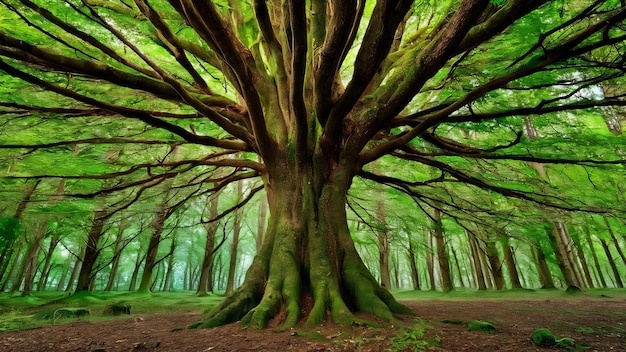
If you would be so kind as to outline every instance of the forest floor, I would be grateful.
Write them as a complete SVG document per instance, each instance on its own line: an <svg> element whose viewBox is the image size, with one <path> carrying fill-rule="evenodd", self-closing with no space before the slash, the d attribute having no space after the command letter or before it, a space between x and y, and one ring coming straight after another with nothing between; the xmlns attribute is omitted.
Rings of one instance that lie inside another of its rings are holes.
<svg viewBox="0 0 626 352"><path fill-rule="evenodd" d="M102 352L127 351L361 351L549 351L532 344L531 335L536 328L549 328L557 337L568 337L574 339L579 348L589 351L626 351L626 290L617 290L609 294L580 294L573 296L564 294L526 298L499 296L426 299L403 299L402 294L397 297L415 312L415 316L403 316L397 321L382 328L361 325L349 327L326 324L312 330L294 329L286 331L246 329L236 323L213 329L188 330L185 326L201 319L201 312L140 314L104 320L93 317L69 322L46 325L38 328L0 333L0 351L95 351ZM492 333L468 331L466 323L474 320L490 322L497 330Z"/></svg>

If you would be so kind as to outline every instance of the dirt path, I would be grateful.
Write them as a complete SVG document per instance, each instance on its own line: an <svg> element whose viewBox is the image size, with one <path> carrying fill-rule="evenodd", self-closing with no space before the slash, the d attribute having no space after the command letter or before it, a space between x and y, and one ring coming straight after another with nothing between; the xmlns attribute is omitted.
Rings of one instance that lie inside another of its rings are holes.
<svg viewBox="0 0 626 352"><path fill-rule="evenodd" d="M95 351L102 352L125 351L375 351L396 350L400 347L410 347L412 339L392 340L396 336L406 331L396 326L384 329L377 329L361 326L349 328L326 325L315 331L306 332L298 330L278 332L271 330L260 331L242 328L236 324L209 330L187 330L186 325L200 319L200 314L138 316L107 321L88 320L56 325L25 331L5 332L0 334L0 351ZM478 300L466 301L403 301L415 311L419 319L405 316L404 323L417 324L420 318L427 321L426 339L440 341L439 347L429 347L428 351L549 351L534 346L529 337L536 328L547 327L560 337L571 337L578 343L589 346L588 351L626 351L626 300L607 298L596 299L576 299L545 301ZM466 326L449 322L479 320L491 322L499 330L494 334L467 331Z"/></svg>

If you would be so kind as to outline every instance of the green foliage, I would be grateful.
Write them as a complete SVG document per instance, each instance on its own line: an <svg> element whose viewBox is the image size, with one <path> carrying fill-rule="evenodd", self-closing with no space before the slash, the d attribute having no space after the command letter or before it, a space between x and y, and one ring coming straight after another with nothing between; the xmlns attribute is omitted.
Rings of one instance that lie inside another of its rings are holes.
<svg viewBox="0 0 626 352"><path fill-rule="evenodd" d="M425 351L430 347L440 346L440 341L437 337L424 339L424 337L427 330L432 328L425 320L416 320L415 324L401 329L400 333L394 336L391 340L392 345L389 351L407 351L416 352Z"/></svg>
<svg viewBox="0 0 626 352"><path fill-rule="evenodd" d="M497 332L497 328L492 324L488 322L477 320L472 320L474 321L470 321L467 325L467 330L470 331L475 331L484 332L492 334Z"/></svg>
<svg viewBox="0 0 626 352"><path fill-rule="evenodd" d="M574 339L567 337L559 338L554 335L549 329L545 328L538 328L531 334L531 338L534 344L541 347L555 348L559 348L569 350L584 350L590 348L587 346L575 344Z"/></svg>
<svg viewBox="0 0 626 352"><path fill-rule="evenodd" d="M0 249L4 248L8 244L12 243L19 235L20 225L18 220L14 218L0 215Z"/></svg>

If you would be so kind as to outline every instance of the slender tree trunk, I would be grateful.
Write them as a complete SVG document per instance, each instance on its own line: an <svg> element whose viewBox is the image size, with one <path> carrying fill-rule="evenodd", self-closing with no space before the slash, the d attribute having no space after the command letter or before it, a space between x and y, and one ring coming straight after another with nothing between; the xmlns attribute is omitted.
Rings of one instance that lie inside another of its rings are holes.
<svg viewBox="0 0 626 352"><path fill-rule="evenodd" d="M421 289L418 269L416 263L416 258L415 251L409 234L408 243L408 260L410 265L411 275L412 282L414 291L415 290L419 290Z"/></svg>
<svg viewBox="0 0 626 352"><path fill-rule="evenodd" d="M163 291L170 291L172 288L172 282L174 263L175 258L174 254L177 247L176 240L176 231L172 238L170 250L170 254L167 261L167 270L165 276L163 287Z"/></svg>
<svg viewBox="0 0 626 352"><path fill-rule="evenodd" d="M607 284L599 261L597 253L595 249L594 244L591 238L591 235L587 226L585 229L586 238L594 263L599 281L601 285L601 287L606 288Z"/></svg>
<svg viewBox="0 0 626 352"><path fill-rule="evenodd" d="M197 294L201 296L204 296L213 291L213 270L214 254L217 249L215 246L215 236L219 225L218 221L205 223L203 224L206 232L206 236L205 249L201 266L200 277L198 285ZM209 219L212 220L216 218L218 214L218 210L219 192L210 197L209 202Z"/></svg>
<svg viewBox="0 0 626 352"><path fill-rule="evenodd" d="M156 259L158 252L158 248L161 241L163 228L167 216L164 203L161 203L158 210L155 212L154 217L150 225L152 232L149 241L147 251L145 257L144 267L138 291L141 292L149 292L152 286L153 272L156 264Z"/></svg>
<svg viewBox="0 0 626 352"><path fill-rule="evenodd" d="M23 281L23 287L21 293L23 295L30 295L33 291L34 282L39 264L39 254L42 250L42 245L48 226L48 219L46 219L33 224L32 227L33 232L32 241L28 248L25 258Z"/></svg>
<svg viewBox="0 0 626 352"><path fill-rule="evenodd" d="M50 242L45 256L44 263L42 270L41 278L37 286L38 291L44 290L46 287L51 267L50 267L52 256L56 247L60 241L60 236L57 232L50 238Z"/></svg>
<svg viewBox="0 0 626 352"><path fill-rule="evenodd" d="M481 265L484 276L487 289L496 289L495 284L491 266L489 259L486 241L480 240L477 239L477 247L479 255Z"/></svg>
<svg viewBox="0 0 626 352"><path fill-rule="evenodd" d="M465 288L465 284L463 281L463 275L457 254L453 246L450 246L450 250L452 254L453 259L455 263L455 267L457 271L459 279L459 282L460 288Z"/></svg>
<svg viewBox="0 0 626 352"><path fill-rule="evenodd" d="M4 292L7 288L7 287L12 287L16 276L15 271L20 269L22 262L21 258L22 256L22 250L25 243L25 238L16 242L14 241L12 245L12 256L8 259L7 263L6 272L4 276L4 280L0 286L0 292ZM21 273L19 277L21 279ZM11 285L9 286L9 282Z"/></svg>
<svg viewBox="0 0 626 352"><path fill-rule="evenodd" d="M603 216L603 219L611 238L614 245L617 251L617 252L625 265L626 263L626 258L623 251L622 250L618 240L606 216Z"/></svg>
<svg viewBox="0 0 626 352"><path fill-rule="evenodd" d="M56 287L56 291L62 291L65 285L65 281L67 277L67 275L70 270L70 266L67 262L67 261L63 264L63 271L62 269L61 275L57 283Z"/></svg>
<svg viewBox="0 0 626 352"><path fill-rule="evenodd" d="M145 258L145 253L142 249L141 246L138 250L136 257L134 268L132 273L129 285L129 291L135 291L137 279L138 279L139 271L141 267L141 265Z"/></svg>
<svg viewBox="0 0 626 352"><path fill-rule="evenodd" d="M551 272L547 263L545 255L541 247L541 243L537 243L536 247L534 247L535 263L536 263L540 281L541 285L541 288L546 289L554 288L555 287Z"/></svg>
<svg viewBox="0 0 626 352"><path fill-rule="evenodd" d="M441 212L437 209L435 209L433 219L434 217L434 228L433 235L435 238L436 243L438 264L441 280L441 287L443 292L450 292L454 287L452 281L448 256L446 248L446 242L445 240L441 217Z"/></svg>
<svg viewBox="0 0 626 352"><path fill-rule="evenodd" d="M509 243L508 237L502 244L504 257L512 289L521 289L522 287L519 276L512 248Z"/></svg>
<svg viewBox="0 0 626 352"><path fill-rule="evenodd" d="M70 292L72 291L74 287L74 283L82 265L82 257L84 257L85 247L82 247L81 251L81 255L75 259L71 274L66 286L65 291L66 292Z"/></svg>
<svg viewBox="0 0 626 352"><path fill-rule="evenodd" d="M127 226L127 223L124 218L121 218L117 234L115 240L113 250L113 257L111 261L111 267L110 272L105 289L105 291L111 291L114 287L115 281L116 283L116 278L122 251L124 238L123 237L123 233Z"/></svg>
<svg viewBox="0 0 626 352"><path fill-rule="evenodd" d="M583 250L581 246L576 246L576 250L577 256L579 259L583 270L584 278L586 283L586 287L593 288L594 288L594 284L586 257Z"/></svg>
<svg viewBox="0 0 626 352"><path fill-rule="evenodd" d="M0 282L4 277L4 280L0 288L0 292L4 291L6 285L15 269L17 263L19 263L19 251L14 258L16 238L11 238L5 245L2 256L0 260ZM30 200L41 180L37 180L34 182L25 182L23 190L24 194L21 200L17 205L13 218L17 221L18 225L21 222L23 214L27 207ZM14 256L13 263L9 272L6 271ZM11 292L15 292L19 287L12 286ZM21 273L17 281L21 281L22 275Z"/></svg>
<svg viewBox="0 0 626 352"><path fill-rule="evenodd" d="M475 237L468 232L467 233L468 241L470 249L472 256L472 261L474 270L476 277L476 285L478 288L478 290L486 290L487 288L483 269L482 271L481 258L480 260L481 254Z"/></svg>
<svg viewBox="0 0 626 352"><path fill-rule="evenodd" d="M239 239L241 228L242 215L241 208L236 210L234 219L233 228L233 234L230 252L229 267L226 289L226 294L230 294L234 289L234 281L236 273L238 257L238 251ZM240 179L237 183L237 201L241 200L243 196L243 181Z"/></svg>
<svg viewBox="0 0 626 352"><path fill-rule="evenodd" d="M502 270L502 263L499 257L495 242L490 240L486 242L487 256L489 261L491 272L493 276L496 290L501 290L505 288L505 282Z"/></svg>
<svg viewBox="0 0 626 352"><path fill-rule="evenodd" d="M624 288L623 283L618 269L614 259L610 251L609 247L605 239L600 239L603 248L608 260L608 262L613 272L614 279L615 285L619 288Z"/></svg>
<svg viewBox="0 0 626 352"><path fill-rule="evenodd" d="M390 266L390 247L388 230L386 220L386 215L385 206L381 196L382 190L375 190L379 199L376 204L376 209L375 213L377 225L375 232L377 238L379 257L378 264L380 276L380 284L387 289L391 289Z"/></svg>
<svg viewBox="0 0 626 352"><path fill-rule="evenodd" d="M91 282L95 277L95 273L93 273L93 268L100 253L99 245L98 245L103 232L104 225L106 217L106 213L101 210L94 212L94 216L92 225L89 231L84 253L81 268L76 286L75 293L83 291L89 291Z"/></svg>
<svg viewBox="0 0 626 352"><path fill-rule="evenodd" d="M434 263L434 254L433 256L434 248L433 237L431 231L427 231L425 238L426 257L427 270L429 282L429 290L433 291L436 290L435 282Z"/></svg>
<svg viewBox="0 0 626 352"><path fill-rule="evenodd" d="M378 265L379 263L380 281L381 285L387 289L391 289L390 264L390 260L389 243L388 238L386 234L380 234L377 236L378 238L379 258Z"/></svg>
<svg viewBox="0 0 626 352"><path fill-rule="evenodd" d="M564 225L559 222L554 222L553 225L551 235L551 240L556 257L563 274L566 286L582 287L583 286L575 273L576 269L573 264L575 264L571 250L570 241L566 240L564 234Z"/></svg>

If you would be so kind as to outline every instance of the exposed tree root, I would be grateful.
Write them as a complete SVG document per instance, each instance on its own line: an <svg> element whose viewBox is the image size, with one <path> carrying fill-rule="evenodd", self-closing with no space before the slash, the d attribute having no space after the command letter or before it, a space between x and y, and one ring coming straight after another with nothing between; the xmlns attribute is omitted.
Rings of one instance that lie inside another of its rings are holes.
<svg viewBox="0 0 626 352"><path fill-rule="evenodd" d="M352 311L364 312L384 321L394 320L394 314L412 314L411 310L396 301L390 293L379 285L363 264L355 264L344 269L342 276L343 290L339 288L338 282L329 275L323 280L310 283L314 303L307 316L304 325L310 327L323 323L329 316L336 324L353 325L357 320ZM259 329L264 328L284 309L285 314L280 329L287 329L295 326L301 322L303 308L301 305L302 285L300 277L296 271L287 269L276 274L265 284L263 296L260 297L260 287L250 280L230 295L212 312L207 321L191 324L190 328L209 328L239 321L244 325Z"/></svg>

